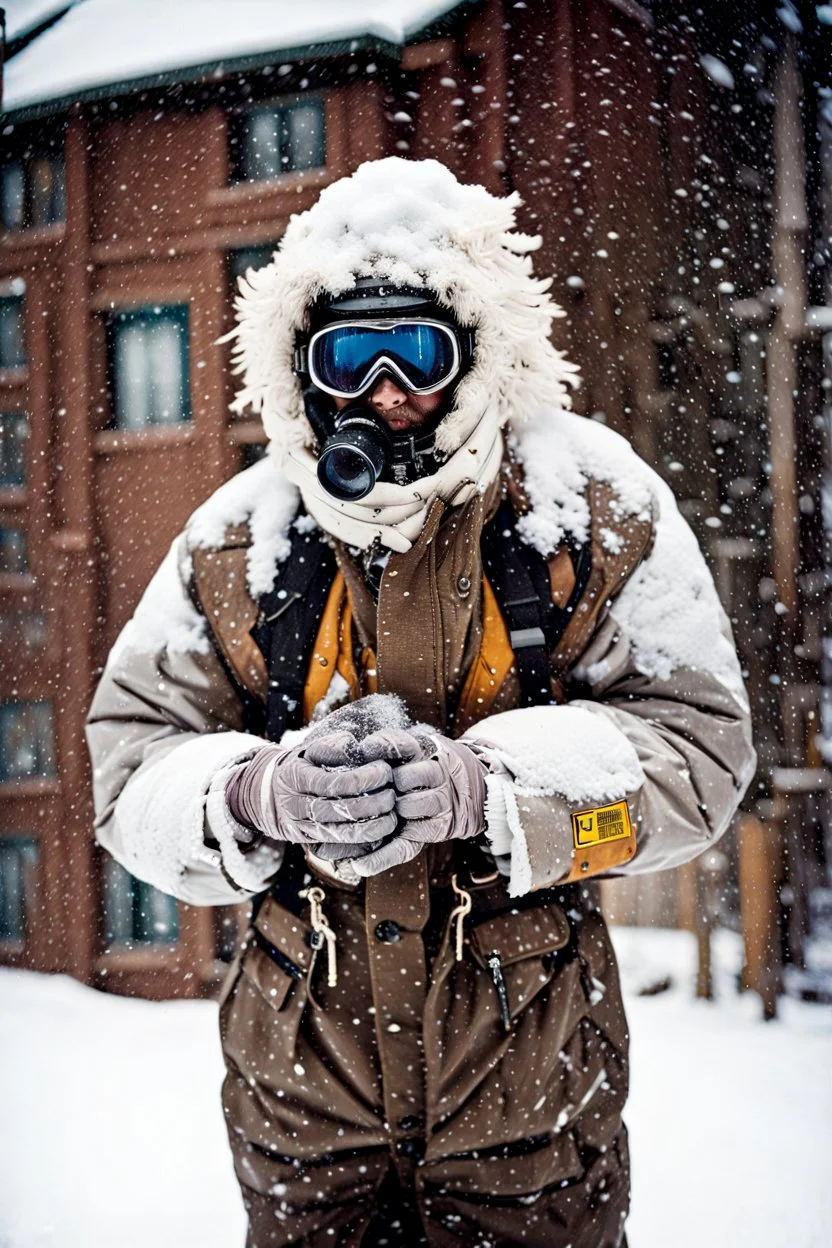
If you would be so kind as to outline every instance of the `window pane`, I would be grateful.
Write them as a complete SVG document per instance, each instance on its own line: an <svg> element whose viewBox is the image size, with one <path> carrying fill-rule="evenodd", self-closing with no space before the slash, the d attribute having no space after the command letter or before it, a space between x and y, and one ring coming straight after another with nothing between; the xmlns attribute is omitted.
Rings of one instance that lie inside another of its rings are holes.
<svg viewBox="0 0 832 1248"><path fill-rule="evenodd" d="M319 100L288 108L284 114L283 141L284 147L282 165L284 171L298 171L323 166L325 162L324 147L324 120L323 105Z"/></svg>
<svg viewBox="0 0 832 1248"><path fill-rule="evenodd" d="M23 327L23 299L19 296L0 297L0 368L11 368L24 366L26 362Z"/></svg>
<svg viewBox="0 0 832 1248"><path fill-rule="evenodd" d="M25 937L27 908L31 903L28 886L37 860L37 844L33 838L0 838L0 940L22 941Z"/></svg>
<svg viewBox="0 0 832 1248"><path fill-rule="evenodd" d="M11 574L25 573L27 569L26 536L23 529L0 526L0 573Z"/></svg>
<svg viewBox="0 0 832 1248"><path fill-rule="evenodd" d="M169 320L148 324L146 331L150 387L150 421L154 424L170 424L180 421L184 396L182 392L183 372L182 351L183 347L181 327Z"/></svg>
<svg viewBox="0 0 832 1248"><path fill-rule="evenodd" d="M64 160L60 157L52 157L52 164L53 171L51 221L56 222L66 220L66 215L65 169Z"/></svg>
<svg viewBox="0 0 832 1248"><path fill-rule="evenodd" d="M163 943L168 944L177 941L179 933L178 910L176 900L133 876L115 860L108 858L104 862L103 899L105 938L107 945L122 945Z"/></svg>
<svg viewBox="0 0 832 1248"><path fill-rule="evenodd" d="M154 425L178 423L190 419L188 382L187 308L173 307L122 314L111 323L112 367L115 427L125 429L143 428Z"/></svg>
<svg viewBox="0 0 832 1248"><path fill-rule="evenodd" d="M59 184L62 180L59 162L52 157L38 156L31 159L29 166L31 205L30 222L31 226L40 226L52 223L59 219L58 210L63 198L62 189Z"/></svg>
<svg viewBox="0 0 832 1248"><path fill-rule="evenodd" d="M0 781L16 780L31 777L47 777L54 774L54 752L53 711L51 701L34 702L12 702L0 704Z"/></svg>
<svg viewBox="0 0 832 1248"><path fill-rule="evenodd" d="M21 162L3 165L0 183L0 214L3 226L7 229L19 229L23 227L25 206L25 186L24 169Z"/></svg>
<svg viewBox="0 0 832 1248"><path fill-rule="evenodd" d="M229 269L232 279L244 276L249 269L259 269L270 263L277 247L277 243L236 249L229 254ZM236 282L235 282L234 290L236 294Z"/></svg>
<svg viewBox="0 0 832 1248"><path fill-rule="evenodd" d="M280 111L270 108L253 110L246 114L243 129L242 169L244 178L254 181L264 180L276 177L281 172L280 155Z"/></svg>
<svg viewBox="0 0 832 1248"><path fill-rule="evenodd" d="M0 414L0 486L19 486L25 484L25 448L29 430L27 417L21 413Z"/></svg>

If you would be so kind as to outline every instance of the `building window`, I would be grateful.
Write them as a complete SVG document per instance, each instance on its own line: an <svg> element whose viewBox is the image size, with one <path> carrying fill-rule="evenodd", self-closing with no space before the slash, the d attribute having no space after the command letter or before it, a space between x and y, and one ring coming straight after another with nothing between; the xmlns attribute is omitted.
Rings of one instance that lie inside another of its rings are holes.
<svg viewBox="0 0 832 1248"><path fill-rule="evenodd" d="M270 263L277 247L277 243L272 244L257 245L235 249L228 254L228 266L234 290L236 293L236 279L243 277L249 269L259 269Z"/></svg>
<svg viewBox="0 0 832 1248"><path fill-rule="evenodd" d="M0 574L24 574L28 569L26 545L26 535L23 529L0 525Z"/></svg>
<svg viewBox="0 0 832 1248"><path fill-rule="evenodd" d="M109 359L113 401L113 427L119 429L136 429L187 422L191 419L189 388L188 333L188 307L175 305L147 308L117 314L108 322Z"/></svg>
<svg viewBox="0 0 832 1248"><path fill-rule="evenodd" d="M24 338L24 302L22 293L13 293L9 295L0 296L0 369L20 368L27 364Z"/></svg>
<svg viewBox="0 0 832 1248"><path fill-rule="evenodd" d="M53 709L51 700L0 703L0 781L14 781L34 777L49 777L55 774L54 751Z"/></svg>
<svg viewBox="0 0 832 1248"><path fill-rule="evenodd" d="M44 613L27 610L10 610L5 607L0 611L0 645L26 650L38 649L44 646L48 638L46 617Z"/></svg>
<svg viewBox="0 0 832 1248"><path fill-rule="evenodd" d="M262 181L275 178L282 174L322 167L325 163L325 126L323 101L318 99L282 106L271 105L249 109L231 118L230 139L233 176L235 181Z"/></svg>
<svg viewBox="0 0 832 1248"><path fill-rule="evenodd" d="M65 190L63 157L52 153L26 151L21 155L4 163L0 169L0 219L4 228L12 231L48 225L65 219Z"/></svg>
<svg viewBox="0 0 832 1248"><path fill-rule="evenodd" d="M174 943L179 937L178 907L174 898L137 879L112 858L107 858L104 864L103 891L104 931L107 947Z"/></svg>
<svg viewBox="0 0 832 1248"><path fill-rule="evenodd" d="M31 911L34 872L38 859L37 843L33 838L23 837L0 838L0 941L23 942L25 938L27 913Z"/></svg>
<svg viewBox="0 0 832 1248"><path fill-rule="evenodd" d="M0 487L12 487L25 485L25 450L29 432L29 425L26 416L21 413L0 414Z"/></svg>

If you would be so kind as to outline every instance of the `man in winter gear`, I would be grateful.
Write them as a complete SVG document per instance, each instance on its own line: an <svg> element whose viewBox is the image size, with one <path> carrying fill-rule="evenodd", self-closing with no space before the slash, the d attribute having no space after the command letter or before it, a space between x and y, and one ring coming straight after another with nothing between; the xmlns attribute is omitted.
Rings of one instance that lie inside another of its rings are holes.
<svg viewBox="0 0 832 1248"><path fill-rule="evenodd" d="M372 162L326 189L312 209L292 219L271 265L248 276L237 304L238 409L255 406L272 441L268 458L226 484L193 516L113 649L90 715L99 838L131 872L196 905L255 898L250 932L224 989L220 1020L228 1072L222 1096L250 1225L249 1246L407 1243L619 1248L628 1206L628 1154L621 1114L627 1091L627 1032L610 939L595 901L593 878L673 867L694 857L724 833L754 769L746 699L728 625L699 551L666 486L615 433L566 411L574 370L548 341L554 307L530 266L535 241L514 232L515 197L498 199L431 162Z"/></svg>

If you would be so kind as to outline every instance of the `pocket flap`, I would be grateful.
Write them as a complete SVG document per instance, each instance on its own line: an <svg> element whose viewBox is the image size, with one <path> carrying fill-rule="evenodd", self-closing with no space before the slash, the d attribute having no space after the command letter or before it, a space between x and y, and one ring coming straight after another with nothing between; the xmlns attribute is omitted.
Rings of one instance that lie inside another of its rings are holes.
<svg viewBox="0 0 832 1248"><path fill-rule="evenodd" d="M265 939L304 972L309 970L312 952L308 940L312 929L309 925L276 902L272 897L268 897L262 904L254 921L253 926Z"/></svg>
<svg viewBox="0 0 832 1248"><path fill-rule="evenodd" d="M477 924L470 933L471 950L477 961L485 968L489 954L497 950L503 966L558 950L566 946L570 937L569 923L563 911L556 904L505 913Z"/></svg>
<svg viewBox="0 0 832 1248"><path fill-rule="evenodd" d="M253 944L246 952L242 965L242 972L255 986L266 1003L275 1011L280 1011L284 1004L294 982L293 978L272 961L264 951Z"/></svg>

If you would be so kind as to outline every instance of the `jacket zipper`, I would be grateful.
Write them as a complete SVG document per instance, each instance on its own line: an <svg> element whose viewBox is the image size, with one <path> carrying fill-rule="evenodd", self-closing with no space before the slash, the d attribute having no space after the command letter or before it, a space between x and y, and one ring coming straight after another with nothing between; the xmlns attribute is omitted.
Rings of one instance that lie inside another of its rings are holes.
<svg viewBox="0 0 832 1248"><path fill-rule="evenodd" d="M489 972L495 987L501 1017L506 1033L511 1031L511 1019L506 986L502 970L501 960L499 952L495 950L487 956L486 961Z"/></svg>

